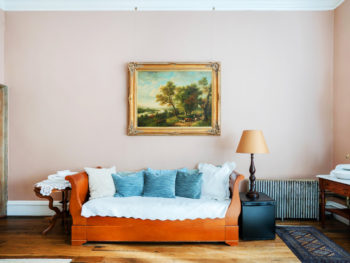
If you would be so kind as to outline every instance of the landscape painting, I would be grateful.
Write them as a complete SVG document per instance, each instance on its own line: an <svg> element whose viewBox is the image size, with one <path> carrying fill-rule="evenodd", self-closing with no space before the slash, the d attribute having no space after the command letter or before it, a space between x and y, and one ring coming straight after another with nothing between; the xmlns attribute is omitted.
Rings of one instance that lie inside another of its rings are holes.
<svg viewBox="0 0 350 263"><path fill-rule="evenodd" d="M216 135L219 131L218 108L218 78L219 64L164 64L143 64L141 65L134 63L131 68L129 63L130 86L129 89L130 110L129 114L131 121L129 124L129 135L154 134L168 134L172 135L189 134L207 134Z"/></svg>
<svg viewBox="0 0 350 263"><path fill-rule="evenodd" d="M211 71L142 71L138 73L137 80L138 85L137 102L138 127L155 127L184 126L188 127L201 126L207 127L211 126L211 92L212 88L211 77Z"/></svg>

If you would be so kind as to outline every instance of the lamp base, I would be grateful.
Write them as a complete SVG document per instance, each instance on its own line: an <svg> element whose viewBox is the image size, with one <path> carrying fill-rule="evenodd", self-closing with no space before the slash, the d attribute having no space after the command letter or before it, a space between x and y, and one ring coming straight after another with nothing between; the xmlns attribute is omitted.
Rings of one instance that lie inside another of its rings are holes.
<svg viewBox="0 0 350 263"><path fill-rule="evenodd" d="M254 154L251 154L251 163L249 171L250 173L249 182L250 180L250 186L249 190L246 194L246 196L250 199L257 199L259 197L259 193L256 191L255 180L255 173L256 171L254 163Z"/></svg>
<svg viewBox="0 0 350 263"><path fill-rule="evenodd" d="M255 191L250 191L246 193L246 196L251 199L255 199L259 198L259 193Z"/></svg>

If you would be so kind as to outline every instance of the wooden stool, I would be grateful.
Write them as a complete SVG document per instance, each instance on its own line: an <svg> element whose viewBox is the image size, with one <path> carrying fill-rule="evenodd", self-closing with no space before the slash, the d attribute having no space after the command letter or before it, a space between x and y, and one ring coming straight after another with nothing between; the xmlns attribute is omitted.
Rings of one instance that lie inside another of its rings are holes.
<svg viewBox="0 0 350 263"><path fill-rule="evenodd" d="M47 196L45 196L40 193L41 187L35 187L34 190L35 194L40 198L43 198L49 200L49 208L55 212L55 215L50 219L50 223L48 227L44 230L43 230L42 234L45 235L54 227L58 218L62 218L62 224L64 227L66 234L68 231L68 209L67 205L68 201L68 193L72 189L68 187L64 189L53 189L51 193L55 193L60 192L62 193L62 201L59 202L62 203L62 210L61 210L57 207L53 207L53 198L51 195Z"/></svg>

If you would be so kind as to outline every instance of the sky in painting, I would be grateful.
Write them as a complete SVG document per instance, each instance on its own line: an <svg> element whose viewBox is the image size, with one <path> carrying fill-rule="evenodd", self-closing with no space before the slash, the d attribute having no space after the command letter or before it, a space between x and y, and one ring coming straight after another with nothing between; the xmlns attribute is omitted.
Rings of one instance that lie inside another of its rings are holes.
<svg viewBox="0 0 350 263"><path fill-rule="evenodd" d="M138 88L137 91L137 106L155 108L163 108L167 106L161 106L156 100L156 94L158 94L160 90L160 87L166 85L167 81L172 81L177 86L185 86L194 83L199 83L197 82L205 76L210 84L211 82L211 76L212 72L210 71L139 71L137 77Z"/></svg>

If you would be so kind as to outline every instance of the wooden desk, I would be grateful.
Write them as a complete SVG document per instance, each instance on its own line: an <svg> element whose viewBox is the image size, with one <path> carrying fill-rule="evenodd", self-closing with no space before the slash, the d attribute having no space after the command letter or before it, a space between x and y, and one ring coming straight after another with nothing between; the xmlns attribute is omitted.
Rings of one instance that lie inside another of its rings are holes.
<svg viewBox="0 0 350 263"><path fill-rule="evenodd" d="M334 176L326 175L318 175L319 180L320 196L321 201L320 202L321 223L323 228L325 227L325 211L328 211L339 215L350 220L350 210L349 208L343 209L330 209L325 207L326 203L325 198L325 191L328 190L332 192L343 196L350 197L350 180L345 180L339 179Z"/></svg>
<svg viewBox="0 0 350 263"><path fill-rule="evenodd" d="M62 202L61 200L62 206L62 210L61 210L57 207L53 207L53 199L51 195L47 196L46 195L42 195L40 192L41 187L35 187L34 190L35 194L40 198L43 198L49 200L49 208L55 212L55 215L50 219L50 223L48 227L44 230L43 230L42 234L45 235L54 227L58 218L62 218L62 223L64 227L66 232L68 231L68 221L67 223L68 215L68 211L67 207L68 199L68 192L72 189L70 188L66 188L61 190L59 189L54 189L53 188L52 193L56 193L58 192L62 193Z"/></svg>

